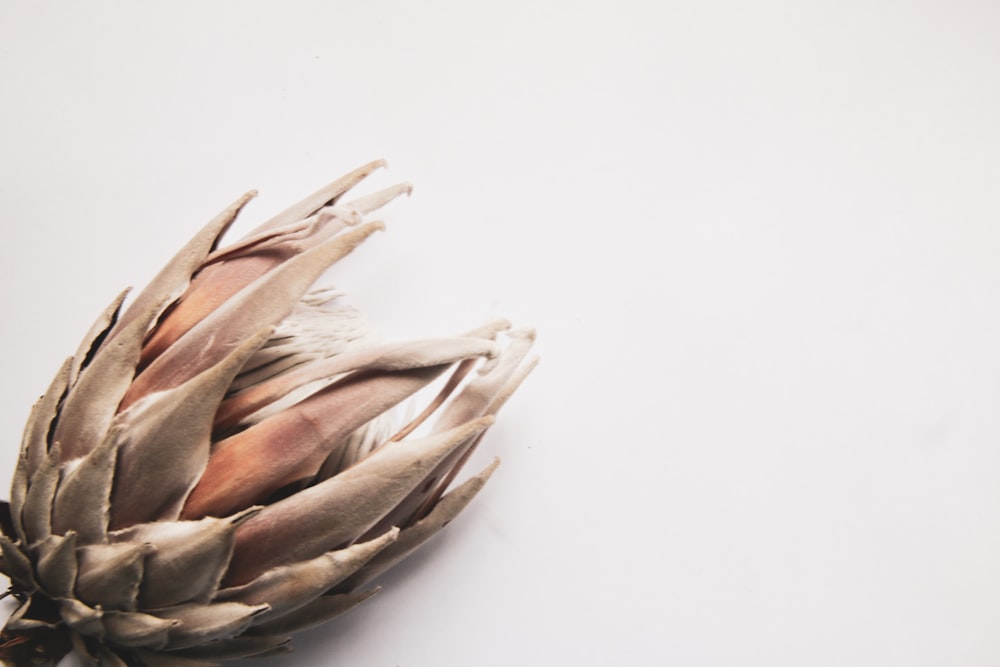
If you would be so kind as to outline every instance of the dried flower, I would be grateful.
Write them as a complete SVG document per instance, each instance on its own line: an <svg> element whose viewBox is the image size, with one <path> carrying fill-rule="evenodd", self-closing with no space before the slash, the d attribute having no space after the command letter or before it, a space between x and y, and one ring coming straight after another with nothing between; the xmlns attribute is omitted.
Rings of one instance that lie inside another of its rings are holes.
<svg viewBox="0 0 1000 667"><path fill-rule="evenodd" d="M402 184L341 205L341 196L383 163L377 161L352 172L270 220L234 245L217 250L218 241L253 194L249 193L209 223L123 312L124 293L109 307L33 409L26 428L8 506L4 505L1 570L12 580L11 593L21 602L0 636L0 657L16 664L52 663L73 648L89 663L105 665L193 665L287 650L289 634L332 618L374 594L365 584L417 548L459 513L486 482L497 462L448 492L449 487L499 409L535 364L526 358L534 335L498 321L457 337L393 344L378 343L367 325L328 290L308 291L322 273L383 225L361 218L410 189ZM387 413L441 376L443 387L420 414L396 428Z"/></svg>

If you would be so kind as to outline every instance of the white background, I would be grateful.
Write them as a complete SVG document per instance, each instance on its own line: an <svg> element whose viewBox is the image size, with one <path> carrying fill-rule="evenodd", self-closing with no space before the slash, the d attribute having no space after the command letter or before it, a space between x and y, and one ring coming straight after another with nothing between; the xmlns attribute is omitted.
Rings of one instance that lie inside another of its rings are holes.
<svg viewBox="0 0 1000 667"><path fill-rule="evenodd" d="M482 453L505 461L479 500L431 548L384 580L384 593L338 623L300 637L295 655L256 664L428 667L514 665L997 666L1000 649L1000 4L982 1L512 2L3 2L0 6L0 300L2 477L8 479L28 407L104 305L126 284L141 285L206 220L251 186L262 191L241 230L370 158L387 157L391 167L373 185L412 180L415 194L385 210L389 227L336 269L332 279L393 338L460 332L495 314L537 327L542 365L501 416Z"/></svg>

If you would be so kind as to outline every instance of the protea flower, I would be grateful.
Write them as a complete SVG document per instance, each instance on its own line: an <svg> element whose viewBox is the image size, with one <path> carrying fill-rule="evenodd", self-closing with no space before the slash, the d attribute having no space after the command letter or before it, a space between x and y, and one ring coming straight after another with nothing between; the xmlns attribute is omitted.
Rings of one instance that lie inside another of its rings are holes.
<svg viewBox="0 0 1000 667"><path fill-rule="evenodd" d="M383 225L361 218L409 189L402 184L342 205L341 196L382 164L375 162L352 172L270 220L233 245L218 250L219 239L254 193L244 196L208 224L123 311L123 293L100 318L30 413L3 523L1 566L20 605L4 628L0 655L17 665L56 661L73 647L87 662L105 665L189 665L287 650L289 634L332 618L374 594L368 582L419 546L457 515L487 481L497 462L449 491L455 477L500 408L534 364L526 358L533 336L498 321L455 337L390 344L377 342L366 324L328 290L308 291L322 273ZM415 417L397 422L387 413L441 376L441 388Z"/></svg>

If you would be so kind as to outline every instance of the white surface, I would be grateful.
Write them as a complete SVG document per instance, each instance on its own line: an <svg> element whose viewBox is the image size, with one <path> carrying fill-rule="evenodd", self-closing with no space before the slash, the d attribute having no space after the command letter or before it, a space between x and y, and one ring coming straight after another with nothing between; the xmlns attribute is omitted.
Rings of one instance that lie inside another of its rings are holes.
<svg viewBox="0 0 1000 667"><path fill-rule="evenodd" d="M8 479L28 406L107 301L125 284L141 284L207 219L250 186L262 191L242 228L362 162L384 155L392 166L376 183L413 180L416 193L386 210L389 229L338 268L332 278L393 337L460 331L496 313L538 327L543 364L503 413L482 454L501 453L505 463L477 503L416 561L387 577L383 594L334 626L299 637L296 655L256 665L485 666L495 665L992 666L1000 664L1000 253L1000 5L994 2L771 2L684 3L232 2L4 3L0 8L0 201L3 328L0 332L2 478Z"/></svg>

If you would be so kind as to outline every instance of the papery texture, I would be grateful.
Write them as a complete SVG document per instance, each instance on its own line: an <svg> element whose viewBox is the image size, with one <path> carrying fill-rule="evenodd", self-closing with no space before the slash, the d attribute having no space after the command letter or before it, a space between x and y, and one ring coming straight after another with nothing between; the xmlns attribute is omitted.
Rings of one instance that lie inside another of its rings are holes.
<svg viewBox="0 0 1000 667"><path fill-rule="evenodd" d="M399 343L382 342L360 315L329 290L314 290L315 280L384 225L362 218L410 189L405 183L344 203L345 193L382 165L381 161L362 166L264 223L239 242L220 248L220 239L254 194L243 196L214 219L130 303L123 292L103 312L32 411L25 429L9 505L3 505L0 565L20 603L0 637L0 656L15 665L55 662L73 646L88 663L107 665L194 665L288 650L288 634L336 616L373 595L372 579L416 549L460 513L483 486L497 463L448 490L503 404L535 365L528 355L534 333L497 321L457 336ZM395 406L416 402L410 421L394 419Z"/></svg>

